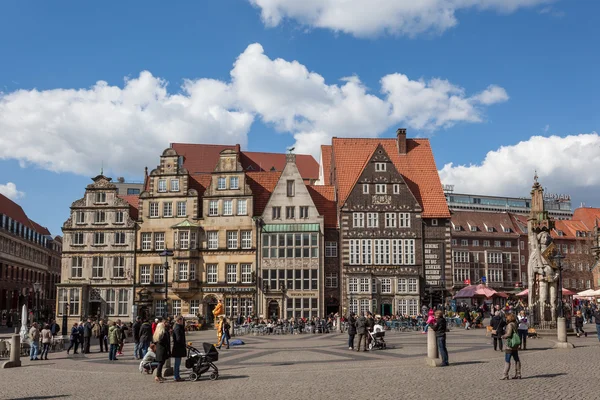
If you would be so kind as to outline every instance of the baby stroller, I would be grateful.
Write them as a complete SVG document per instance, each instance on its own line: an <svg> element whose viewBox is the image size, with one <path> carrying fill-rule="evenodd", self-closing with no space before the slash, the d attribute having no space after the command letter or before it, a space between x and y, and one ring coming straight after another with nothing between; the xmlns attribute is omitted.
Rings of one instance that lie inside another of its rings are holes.
<svg viewBox="0 0 600 400"><path fill-rule="evenodd" d="M218 361L218 352L214 345L210 343L203 343L203 349L199 350L190 345L187 345L188 355L185 364L186 368L192 369L188 379L191 381L195 381L199 380L200 376L210 371L210 375L209 376L210 380L217 380L219 375L218 368L215 366L214 361Z"/></svg>
<svg viewBox="0 0 600 400"><path fill-rule="evenodd" d="M368 346L369 350L378 349L386 349L386 343L384 339L385 333L382 326L376 325L373 330L374 331L369 331L369 333L371 340Z"/></svg>

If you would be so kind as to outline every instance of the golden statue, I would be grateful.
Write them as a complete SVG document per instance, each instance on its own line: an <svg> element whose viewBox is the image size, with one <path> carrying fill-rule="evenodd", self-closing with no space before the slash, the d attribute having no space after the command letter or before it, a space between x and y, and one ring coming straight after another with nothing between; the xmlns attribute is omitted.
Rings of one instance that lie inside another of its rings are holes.
<svg viewBox="0 0 600 400"><path fill-rule="evenodd" d="M219 300L217 305L212 312L215 319L215 327L217 330L217 346L221 341L223 320L225 316L225 312L224 307L222 300Z"/></svg>

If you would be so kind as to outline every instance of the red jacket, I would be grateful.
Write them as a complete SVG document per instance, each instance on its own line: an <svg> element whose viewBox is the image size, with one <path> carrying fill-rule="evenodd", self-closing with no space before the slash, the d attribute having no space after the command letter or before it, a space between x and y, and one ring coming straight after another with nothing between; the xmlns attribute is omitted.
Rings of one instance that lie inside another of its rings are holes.
<svg viewBox="0 0 600 400"><path fill-rule="evenodd" d="M153 335L156 329L157 325L157 323L156 322L153 322L151 326L152 332Z"/></svg>

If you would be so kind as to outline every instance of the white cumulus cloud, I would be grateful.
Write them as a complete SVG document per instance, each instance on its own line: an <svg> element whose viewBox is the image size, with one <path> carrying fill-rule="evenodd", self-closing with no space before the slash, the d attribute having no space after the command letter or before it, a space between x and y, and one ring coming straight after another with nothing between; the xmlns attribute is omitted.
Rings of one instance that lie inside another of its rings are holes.
<svg viewBox="0 0 600 400"><path fill-rule="evenodd" d="M252 4L260 9L263 22L270 27L276 26L289 19L310 27L323 28L346 33L361 37L375 36L382 34L414 36L426 32L442 32L458 24L456 12L470 9L481 10L492 10L502 13L510 13L518 9L553 3L557 0L248 0Z"/></svg>
<svg viewBox="0 0 600 400"><path fill-rule="evenodd" d="M138 77L125 80L123 87L112 86L102 80L87 89L20 90L0 95L0 159L17 159L21 165L33 164L52 171L95 175L103 164L107 173L138 176L146 165L152 167L157 164L160 152L172 142L246 144L248 131L256 118L294 136L298 152L310 153L318 157L320 145L329 142L332 136L376 137L394 126L430 131L462 122L479 122L483 120L485 107L508 100L508 96L503 88L492 85L480 92L469 96L463 88L441 78L412 80L401 72L381 77L379 93L371 93L357 76L341 77L339 84L328 84L323 77L299 62L269 58L260 44L255 43L248 46L235 62L228 82L205 78L185 80L176 93L168 93L166 82L147 71L141 72Z"/></svg>
<svg viewBox="0 0 600 400"><path fill-rule="evenodd" d="M527 140L511 146L503 146L497 150L488 152L485 158L480 164L468 165L460 165L446 164L439 172L443 184L454 184L456 193L468 193L513 196L529 196L535 172L538 174L540 183L550 191L570 194L577 199L597 203L597 199L600 194L600 177L596 172L600 167L600 135L595 132L587 134L571 135L563 137L557 136L533 136Z"/></svg>
<svg viewBox="0 0 600 400"><path fill-rule="evenodd" d="M25 195L25 193L21 191L17 190L16 186L13 182L9 182L5 184L0 184L0 194L1 194L14 201L23 198Z"/></svg>

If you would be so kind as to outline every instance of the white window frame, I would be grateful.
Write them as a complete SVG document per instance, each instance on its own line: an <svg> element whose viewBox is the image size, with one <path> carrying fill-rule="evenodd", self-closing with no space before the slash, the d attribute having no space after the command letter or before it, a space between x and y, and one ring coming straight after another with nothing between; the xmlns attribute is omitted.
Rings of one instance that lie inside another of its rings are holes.
<svg viewBox="0 0 600 400"><path fill-rule="evenodd" d="M241 231L241 248L244 249L250 249L252 246L252 231L250 230L244 230L246 231Z"/></svg>
<svg viewBox="0 0 600 400"><path fill-rule="evenodd" d="M397 214L392 212L393 213L385 213L385 224L386 228L396 228L397 224Z"/></svg>
<svg viewBox="0 0 600 400"><path fill-rule="evenodd" d="M179 299L173 299L172 302L172 315L176 316L181 315L182 305L182 301Z"/></svg>
<svg viewBox="0 0 600 400"><path fill-rule="evenodd" d="M189 278L189 264L186 262L178 262L177 265L177 276L179 281L187 281Z"/></svg>
<svg viewBox="0 0 600 400"><path fill-rule="evenodd" d="M217 190L226 190L227 188L227 181L226 177L218 177L217 180Z"/></svg>
<svg viewBox="0 0 600 400"><path fill-rule="evenodd" d="M400 294L404 294L408 293L408 279L406 278L398 278L397 285L397 293Z"/></svg>
<svg viewBox="0 0 600 400"><path fill-rule="evenodd" d="M118 315L124 315L122 316L128 315L129 303L129 290L127 289L119 289L117 292L117 311Z"/></svg>
<svg viewBox="0 0 600 400"><path fill-rule="evenodd" d="M106 244L106 237L105 232L94 232L94 239L93 244L97 246L104 245Z"/></svg>
<svg viewBox="0 0 600 400"><path fill-rule="evenodd" d="M124 211L116 211L115 214L115 224L123 224L124 222Z"/></svg>
<svg viewBox="0 0 600 400"><path fill-rule="evenodd" d="M386 170L386 163L382 162L376 162L375 165L375 171L378 172L385 172Z"/></svg>
<svg viewBox="0 0 600 400"><path fill-rule="evenodd" d="M364 183L363 185L362 183L362 193L365 194L369 194L369 185L368 183Z"/></svg>
<svg viewBox="0 0 600 400"><path fill-rule="evenodd" d="M79 256L75 256L71 258L71 278L82 278L83 276L83 257Z"/></svg>
<svg viewBox="0 0 600 400"><path fill-rule="evenodd" d="M116 315L117 310L116 305L117 307L117 290L115 289L107 289L106 292L105 296L106 306L106 314L109 315Z"/></svg>
<svg viewBox="0 0 600 400"><path fill-rule="evenodd" d="M148 251L152 250L152 233L148 232L142 232L141 235L141 247L142 251Z"/></svg>
<svg viewBox="0 0 600 400"><path fill-rule="evenodd" d="M234 190L239 189L239 177L235 176L233 176L229 178L229 189L230 189Z"/></svg>
<svg viewBox="0 0 600 400"><path fill-rule="evenodd" d="M83 232L76 232L72 234L72 244L75 245L84 245L85 243L85 236Z"/></svg>
<svg viewBox="0 0 600 400"><path fill-rule="evenodd" d="M126 241L126 233L124 232L115 232L114 240L114 244L117 245L123 245L127 244Z"/></svg>
<svg viewBox="0 0 600 400"><path fill-rule="evenodd" d="M368 213L367 214L367 228L378 228L379 226L378 221L379 223L379 214L377 213L370 212Z"/></svg>
<svg viewBox="0 0 600 400"><path fill-rule="evenodd" d="M76 224L85 224L86 222L86 218L85 212L81 211L77 211L76 214Z"/></svg>
<svg viewBox="0 0 600 400"><path fill-rule="evenodd" d="M391 294L392 292L392 279L390 278L382 278L381 281L381 293L384 294Z"/></svg>
<svg viewBox="0 0 600 400"><path fill-rule="evenodd" d="M400 192L400 184L396 184L398 183L394 184L393 185L393 194L399 194Z"/></svg>
<svg viewBox="0 0 600 400"><path fill-rule="evenodd" d="M238 283L238 265L236 264L232 264L228 263L227 265L226 263L226 282L229 284L234 284Z"/></svg>
<svg viewBox="0 0 600 400"><path fill-rule="evenodd" d="M366 278L362 277L364 278L359 278L359 289L360 293L371 293L371 288L372 290L371 284L371 280L370 278Z"/></svg>
<svg viewBox="0 0 600 400"><path fill-rule="evenodd" d="M227 239L227 249L238 249L238 231L227 231L226 235Z"/></svg>
<svg viewBox="0 0 600 400"><path fill-rule="evenodd" d="M104 278L104 257L100 256L96 256L92 257L92 278Z"/></svg>
<svg viewBox="0 0 600 400"><path fill-rule="evenodd" d="M241 264L241 283L244 284L248 284L252 283L252 264Z"/></svg>
<svg viewBox="0 0 600 400"><path fill-rule="evenodd" d="M168 218L173 217L173 206L172 202L163 202L163 217L167 217Z"/></svg>
<svg viewBox="0 0 600 400"><path fill-rule="evenodd" d="M183 217L187 216L187 205L186 201L177 201L177 217Z"/></svg>
<svg viewBox="0 0 600 400"><path fill-rule="evenodd" d="M197 315L199 314L200 310L200 299L192 299L191 301L190 299L189 306L190 314Z"/></svg>
<svg viewBox="0 0 600 400"><path fill-rule="evenodd" d="M219 201L217 200L209 200L208 213L209 216L218 216L219 214Z"/></svg>
<svg viewBox="0 0 600 400"><path fill-rule="evenodd" d="M179 192L180 190L179 179L171 179L170 184L170 191L173 192Z"/></svg>
<svg viewBox="0 0 600 400"><path fill-rule="evenodd" d="M411 214L409 213L399 213L398 218L398 227L401 228L410 228L411 224Z"/></svg>
<svg viewBox="0 0 600 400"><path fill-rule="evenodd" d="M364 213L360 212L354 212L353 215L353 227L356 228L363 228L364 226Z"/></svg>
<svg viewBox="0 0 600 400"><path fill-rule="evenodd" d="M165 179L159 179L158 182L158 193L163 193L167 192L167 180Z"/></svg>
<svg viewBox="0 0 600 400"><path fill-rule="evenodd" d="M161 251L165 250L165 233L163 232L155 232L154 235L154 249L157 251Z"/></svg>
<svg viewBox="0 0 600 400"><path fill-rule="evenodd" d="M359 293L358 288L359 288L358 283L358 278L349 278L348 281L348 292L354 294Z"/></svg>
<svg viewBox="0 0 600 400"><path fill-rule="evenodd" d="M207 248L211 250L219 249L218 248L218 231L208 231L207 234Z"/></svg>
<svg viewBox="0 0 600 400"><path fill-rule="evenodd" d="M338 274L336 273L326 273L325 276L325 288L337 288L338 286Z"/></svg>
<svg viewBox="0 0 600 400"><path fill-rule="evenodd" d="M326 241L325 244L325 257L330 258L334 258L338 256L338 243L334 241Z"/></svg>
<svg viewBox="0 0 600 400"><path fill-rule="evenodd" d="M150 278L151 280L150 273L150 265L140 265L140 284L150 284Z"/></svg>
<svg viewBox="0 0 600 400"><path fill-rule="evenodd" d="M418 279L416 278L408 278L408 292L411 293L418 293Z"/></svg>
<svg viewBox="0 0 600 400"><path fill-rule="evenodd" d="M210 284L217 284L218 282L218 264L207 264L207 283Z"/></svg>
<svg viewBox="0 0 600 400"><path fill-rule="evenodd" d="M106 212L104 211L95 211L94 216L94 223L97 224L102 224L106 223Z"/></svg>
<svg viewBox="0 0 600 400"><path fill-rule="evenodd" d="M248 215L247 206L247 199L238 199L237 202L237 215Z"/></svg>
<svg viewBox="0 0 600 400"><path fill-rule="evenodd" d="M387 194L387 184L379 183L377 184L375 184L375 193L378 194Z"/></svg>
<svg viewBox="0 0 600 400"><path fill-rule="evenodd" d="M190 249L190 231L186 230L182 230L178 232L176 232L176 236L177 242L176 248L185 250Z"/></svg>
<svg viewBox="0 0 600 400"><path fill-rule="evenodd" d="M159 216L159 203L157 202L150 202L149 205L149 217L152 218L158 218Z"/></svg>
<svg viewBox="0 0 600 400"><path fill-rule="evenodd" d="M223 200L223 215L226 216L232 216L233 214L233 200L229 199L225 200Z"/></svg>
<svg viewBox="0 0 600 400"><path fill-rule="evenodd" d="M165 272L164 265L160 264L155 264L153 268L153 279L155 284L164 284L165 280Z"/></svg>
<svg viewBox="0 0 600 400"><path fill-rule="evenodd" d="M310 218L309 217L309 207L307 206L299 206L299 218L304 219Z"/></svg>

